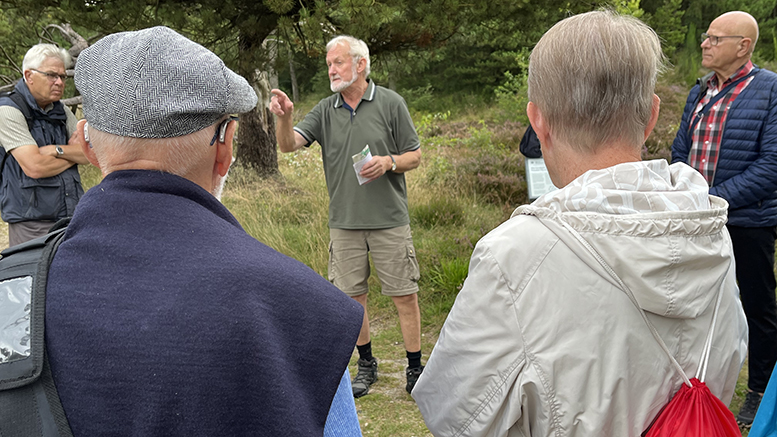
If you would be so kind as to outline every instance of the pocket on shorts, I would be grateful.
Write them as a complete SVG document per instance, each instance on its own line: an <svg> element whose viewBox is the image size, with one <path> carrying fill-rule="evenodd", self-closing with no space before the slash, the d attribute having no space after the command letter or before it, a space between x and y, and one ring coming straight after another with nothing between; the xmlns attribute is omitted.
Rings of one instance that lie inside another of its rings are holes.
<svg viewBox="0 0 777 437"><path fill-rule="evenodd" d="M409 243L406 247L406 261L407 276L410 280L414 282L418 282L420 278L420 270L418 262L416 256L416 252L414 247L412 243Z"/></svg>
<svg viewBox="0 0 777 437"><path fill-rule="evenodd" d="M333 243L331 240L329 243L329 250L328 273L328 280L333 283L337 277L335 266L334 254L333 247Z"/></svg>

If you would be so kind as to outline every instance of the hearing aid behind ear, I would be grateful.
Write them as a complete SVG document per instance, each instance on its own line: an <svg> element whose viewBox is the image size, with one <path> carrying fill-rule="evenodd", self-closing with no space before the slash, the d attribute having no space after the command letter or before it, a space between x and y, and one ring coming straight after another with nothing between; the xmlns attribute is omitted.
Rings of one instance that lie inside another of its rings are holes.
<svg viewBox="0 0 777 437"><path fill-rule="evenodd" d="M225 142L225 138L227 127L229 123L231 120L231 118L226 120L221 124L219 131L219 140L220 144Z"/></svg>
<svg viewBox="0 0 777 437"><path fill-rule="evenodd" d="M84 133L84 138L90 149L91 147L92 149L92 145L90 141L88 130L88 122L85 122L83 127Z"/></svg>

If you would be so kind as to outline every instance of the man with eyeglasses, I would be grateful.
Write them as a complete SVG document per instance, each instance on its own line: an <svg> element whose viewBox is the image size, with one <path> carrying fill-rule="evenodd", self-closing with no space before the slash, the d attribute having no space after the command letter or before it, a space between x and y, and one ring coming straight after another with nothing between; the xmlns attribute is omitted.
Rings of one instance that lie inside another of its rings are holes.
<svg viewBox="0 0 777 437"><path fill-rule="evenodd" d="M702 65L713 71L699 80L690 93L676 138L672 146L672 162L685 162L702 173L710 187L710 194L723 198L729 203L728 227L733 244L740 295L749 325L749 360L748 393L736 420L748 427L752 422L777 359L777 306L775 302L774 252L777 233L777 101L777 74L759 68L752 63L751 56L759 34L757 21L745 12L735 11L724 14L713 20L706 32L702 34Z"/></svg>
<svg viewBox="0 0 777 437"><path fill-rule="evenodd" d="M46 234L57 219L72 216L75 206L83 193L77 164L88 164L75 135L77 120L71 111L59 101L63 94L67 77L65 67L72 62L68 51L50 44L37 44L29 50L23 60L23 79L18 82L10 96L0 98L0 143L3 147L2 172L2 182L0 186L0 204L2 219L9 224L9 245L13 246Z"/></svg>

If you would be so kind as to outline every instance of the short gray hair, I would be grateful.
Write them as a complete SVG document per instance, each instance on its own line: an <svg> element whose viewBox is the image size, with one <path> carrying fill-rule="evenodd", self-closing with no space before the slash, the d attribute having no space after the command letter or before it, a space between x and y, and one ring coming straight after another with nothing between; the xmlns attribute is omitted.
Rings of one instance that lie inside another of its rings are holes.
<svg viewBox="0 0 777 437"><path fill-rule="evenodd" d="M110 170L114 162L142 159L150 149L159 154L163 171L186 178L192 169L198 165L208 152L208 144L221 121L213 125L188 135L169 138L140 138L119 136L101 131L89 125L88 128L90 143L101 170Z"/></svg>
<svg viewBox="0 0 777 437"><path fill-rule="evenodd" d="M64 49L52 44L37 44L28 50L23 59L22 67L23 71L39 68L44 61L49 58L57 58L63 63L65 68L67 68L71 65L72 59L71 55Z"/></svg>
<svg viewBox="0 0 777 437"><path fill-rule="evenodd" d="M359 60L366 59L365 77L369 77L370 71L370 66L369 49L365 42L352 36L344 35L340 35L333 38L327 43L326 48L327 53L339 44L347 44L349 48L349 54L355 64L359 62Z"/></svg>
<svg viewBox="0 0 777 437"><path fill-rule="evenodd" d="M664 68L664 60L659 39L652 29L634 17L621 15L609 10L600 10L570 17L559 22L544 34L530 55L528 78L528 98L539 108L556 138L580 150L594 151L599 146L619 139L639 147L644 143L644 132L650 119L657 76Z"/></svg>

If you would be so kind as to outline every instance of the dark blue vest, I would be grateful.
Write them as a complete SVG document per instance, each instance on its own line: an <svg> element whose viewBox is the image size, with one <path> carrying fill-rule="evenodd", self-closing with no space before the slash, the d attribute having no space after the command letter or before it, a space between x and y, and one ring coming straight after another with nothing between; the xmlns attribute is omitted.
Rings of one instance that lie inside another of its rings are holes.
<svg viewBox="0 0 777 437"><path fill-rule="evenodd" d="M13 156L9 154L2 169L2 183L0 183L0 210L3 221L10 223L26 221L51 220L52 221L72 215L78 201L83 194L80 178L77 166L73 166L61 173L52 177L36 179L27 176ZM68 143L65 108L61 102L55 102L52 110L47 113L40 108L24 82L19 80L14 90L24 97L31 111L32 118L30 132L39 147L47 145L64 145ZM7 97L2 97L0 101L0 106L10 106L20 109L17 104Z"/></svg>

